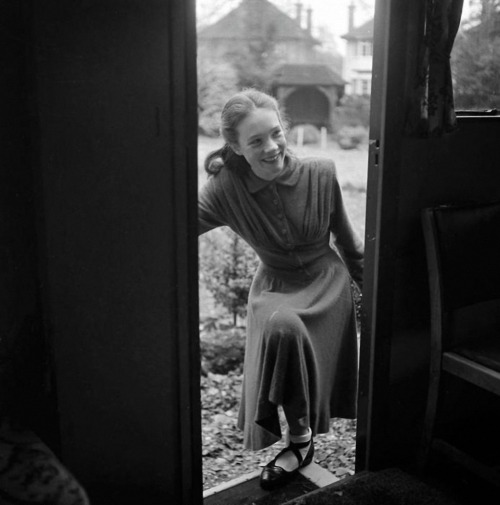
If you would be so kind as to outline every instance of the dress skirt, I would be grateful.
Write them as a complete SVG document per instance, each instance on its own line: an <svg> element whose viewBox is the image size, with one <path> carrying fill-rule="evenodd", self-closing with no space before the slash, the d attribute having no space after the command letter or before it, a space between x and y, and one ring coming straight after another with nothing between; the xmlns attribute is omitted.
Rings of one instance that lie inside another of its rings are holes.
<svg viewBox="0 0 500 505"><path fill-rule="evenodd" d="M243 390L238 425L244 432L244 447L253 450L262 449L278 441L282 437L277 406L282 405L306 426L310 426L314 434L328 432L331 417L355 418L356 412L358 349L355 314L350 277L346 267L334 249L330 251L304 268L274 268L261 263L252 284L249 296Z"/></svg>

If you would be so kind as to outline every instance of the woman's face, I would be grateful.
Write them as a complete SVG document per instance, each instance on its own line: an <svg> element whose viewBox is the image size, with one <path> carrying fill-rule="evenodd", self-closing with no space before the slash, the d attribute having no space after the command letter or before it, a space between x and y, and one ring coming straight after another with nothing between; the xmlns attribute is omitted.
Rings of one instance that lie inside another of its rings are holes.
<svg viewBox="0 0 500 505"><path fill-rule="evenodd" d="M253 111L240 122L236 129L238 133L238 144L232 147L236 153L245 157L255 175L260 178L269 181L274 180L284 168L284 159L287 145L282 125L276 112L270 109L259 108Z"/></svg>

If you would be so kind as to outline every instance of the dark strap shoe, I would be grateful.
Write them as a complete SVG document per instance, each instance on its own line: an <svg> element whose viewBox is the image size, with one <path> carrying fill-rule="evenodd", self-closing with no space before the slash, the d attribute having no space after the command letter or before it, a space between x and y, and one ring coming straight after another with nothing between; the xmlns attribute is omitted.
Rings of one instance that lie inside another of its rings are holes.
<svg viewBox="0 0 500 505"><path fill-rule="evenodd" d="M303 458L299 450L300 447L304 447L309 442L302 444L296 444L290 441L290 445L282 450L276 457L263 468L260 478L260 486L267 491L283 485L287 482L297 473L299 469L308 465L312 462L314 453L314 445L312 437L308 451L305 457ZM276 461L280 456L289 451L293 452L298 462L298 467L292 471L288 471L276 465Z"/></svg>

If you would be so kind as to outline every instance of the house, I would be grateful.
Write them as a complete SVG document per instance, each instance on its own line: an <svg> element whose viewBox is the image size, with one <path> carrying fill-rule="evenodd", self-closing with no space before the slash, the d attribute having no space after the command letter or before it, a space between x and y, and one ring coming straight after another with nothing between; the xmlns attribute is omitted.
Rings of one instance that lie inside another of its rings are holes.
<svg viewBox="0 0 500 505"><path fill-rule="evenodd" d="M306 27L302 29L303 17L302 3L297 4L296 19L291 18L268 0L242 0L238 6L216 22L201 29L198 33L198 47L204 58L215 59L225 58L232 53L245 51L249 45L265 41L273 46L273 52L281 61L294 62L309 62L316 57L314 47L321 43L311 35L312 23L312 10L307 8L306 17Z"/></svg>
<svg viewBox="0 0 500 505"><path fill-rule="evenodd" d="M349 7L349 24L348 32L341 37L346 40L346 52L342 76L346 83L345 93L348 95L356 95L369 96L371 93L372 69L373 41L374 22L373 18L356 27L354 25L354 13L355 7L352 3Z"/></svg>
<svg viewBox="0 0 500 505"><path fill-rule="evenodd" d="M213 61L230 60L236 55L240 55L249 49L255 51L272 51L274 59L270 75L269 89L278 99L284 108L290 121L291 125L309 123L321 127L330 127L333 110L344 93L344 81L332 63L335 59L318 50L321 42L312 36L312 24L313 12L311 8L304 9L301 2L296 3L296 15L294 19L267 0L242 0L238 6L213 24L200 30L198 34L199 57Z"/></svg>
<svg viewBox="0 0 500 505"><path fill-rule="evenodd" d="M275 95L284 106L285 112L292 125L297 124L312 124L319 128L324 127L329 129L333 120L333 112L340 99L343 95L344 81L336 72L327 65L317 64L298 64L288 63L280 66L275 73L275 78L273 84L273 90Z"/></svg>

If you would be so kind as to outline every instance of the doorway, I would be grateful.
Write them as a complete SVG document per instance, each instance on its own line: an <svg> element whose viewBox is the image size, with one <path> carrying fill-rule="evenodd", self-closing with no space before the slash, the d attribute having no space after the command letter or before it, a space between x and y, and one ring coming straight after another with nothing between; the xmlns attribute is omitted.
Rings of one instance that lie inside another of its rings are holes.
<svg viewBox="0 0 500 505"><path fill-rule="evenodd" d="M241 26L237 23L239 10L248 9L252 1L215 2L208 0L197 0L199 135L198 139L199 187L208 180L203 163L208 153L222 146L218 121L224 101L241 87L252 86L271 93L282 65L306 66L315 71L302 73L301 81L280 82L280 86L292 101L285 109L292 125L287 138L297 156L324 156L335 160L346 208L358 234L363 238L365 231L366 196L374 1L342 2L343 16L334 15L327 0L312 1L310 9L300 3L275 0L260 3L267 4L269 23L249 23ZM262 463L273 458L277 446L255 453L243 450L243 438L236 425L241 390L245 335L246 297L258 261L250 247L227 229L216 229L199 239L200 272L200 335L202 367L202 448L205 491L255 470ZM315 456L320 465L339 479L354 473L356 453L356 420L333 419L330 433L317 440L321 448ZM286 24L289 32L296 29L298 41L291 43L280 38L280 27ZM243 271L221 263L222 258L234 261L234 257L245 258ZM240 291L231 293L227 288L231 275L238 276ZM306 109L311 118L305 113L301 96L317 105ZM249 44L247 35L246 31L256 34L255 42ZM332 81L320 80L332 73L336 76ZM257 14L241 18L257 20ZM300 120L293 119L300 112Z"/></svg>

